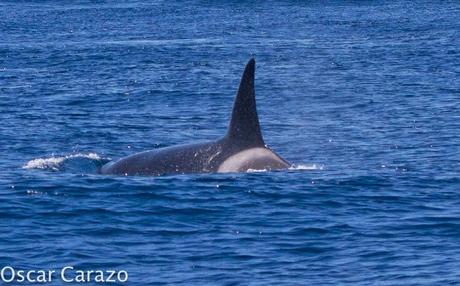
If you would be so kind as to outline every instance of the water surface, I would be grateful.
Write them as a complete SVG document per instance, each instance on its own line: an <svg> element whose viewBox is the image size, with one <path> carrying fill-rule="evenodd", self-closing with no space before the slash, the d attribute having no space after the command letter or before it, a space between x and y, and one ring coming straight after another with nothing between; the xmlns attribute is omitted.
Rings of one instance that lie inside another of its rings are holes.
<svg viewBox="0 0 460 286"><path fill-rule="evenodd" d="M0 2L0 266L8 265L24 269L58 269L68 264L83 269L127 269L130 285L441 285L460 283L460 175L460 118L459 3L454 1L420 1L416 3L333 1L320 4L291 1L258 3L206 1L173 2L111 2ZM297 167L287 171L266 173L181 175L154 178L105 176L96 174L96 168L105 162L143 150L215 138L225 133L233 99L245 63L252 55L257 59L256 92L260 119L266 143Z"/></svg>

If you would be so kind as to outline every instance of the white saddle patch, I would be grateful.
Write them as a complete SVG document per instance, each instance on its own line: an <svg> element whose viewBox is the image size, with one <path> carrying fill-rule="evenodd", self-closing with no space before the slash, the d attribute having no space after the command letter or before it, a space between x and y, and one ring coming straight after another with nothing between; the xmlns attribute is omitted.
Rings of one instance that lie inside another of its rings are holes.
<svg viewBox="0 0 460 286"><path fill-rule="evenodd" d="M233 155L228 158L219 166L218 171L223 173L228 172L240 172L249 170L270 169L279 169L286 165L279 157L268 149L264 148L252 148L237 153Z"/></svg>

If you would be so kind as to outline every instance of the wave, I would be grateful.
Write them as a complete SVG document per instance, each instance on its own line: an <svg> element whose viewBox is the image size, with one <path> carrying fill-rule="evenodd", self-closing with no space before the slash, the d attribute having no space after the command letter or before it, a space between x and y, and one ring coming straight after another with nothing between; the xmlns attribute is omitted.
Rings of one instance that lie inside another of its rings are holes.
<svg viewBox="0 0 460 286"><path fill-rule="evenodd" d="M314 164L293 164L290 168L289 166L288 170L323 170L324 168L324 166L319 164ZM266 169L249 169L248 168L247 173L252 173L265 172L269 171Z"/></svg>
<svg viewBox="0 0 460 286"><path fill-rule="evenodd" d="M52 156L48 158L39 158L28 161L22 168L25 169L37 169L53 171L59 172L60 171L81 172L90 173L97 172L98 168L110 160L109 158L104 158L95 153L90 153L86 154L82 153L78 153L74 154L58 156Z"/></svg>
<svg viewBox="0 0 460 286"><path fill-rule="evenodd" d="M324 165L318 164L312 163L314 164L295 164L290 167L289 170L322 170L324 169Z"/></svg>

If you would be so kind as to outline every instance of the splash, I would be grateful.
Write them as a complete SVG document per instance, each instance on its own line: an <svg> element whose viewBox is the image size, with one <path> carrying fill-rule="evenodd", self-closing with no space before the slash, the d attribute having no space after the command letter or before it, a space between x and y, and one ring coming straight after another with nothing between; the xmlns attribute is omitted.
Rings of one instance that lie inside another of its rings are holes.
<svg viewBox="0 0 460 286"><path fill-rule="evenodd" d="M265 172L269 171L266 169L249 169L248 168L247 173L254 173Z"/></svg>
<svg viewBox="0 0 460 286"><path fill-rule="evenodd" d="M98 154L94 153L82 154L84 153L78 153L74 154L62 156L54 156L47 158L39 158L31 160L24 165L22 169L38 169L54 171L63 171L67 170L74 171L96 171L98 167L110 159L100 157Z"/></svg>
<svg viewBox="0 0 460 286"><path fill-rule="evenodd" d="M295 164L288 168L288 170L323 170L324 168L324 166L319 164ZM247 173L252 173L265 172L269 171L266 169L249 169L248 168Z"/></svg>
<svg viewBox="0 0 460 286"><path fill-rule="evenodd" d="M290 167L289 170L322 170L324 169L324 165L316 164L312 163L314 164L295 164Z"/></svg>

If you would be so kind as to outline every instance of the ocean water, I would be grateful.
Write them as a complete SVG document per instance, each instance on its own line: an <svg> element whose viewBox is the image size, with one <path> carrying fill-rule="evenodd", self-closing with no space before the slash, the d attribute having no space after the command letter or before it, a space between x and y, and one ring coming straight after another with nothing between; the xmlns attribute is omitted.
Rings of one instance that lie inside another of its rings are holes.
<svg viewBox="0 0 460 286"><path fill-rule="evenodd" d="M0 267L9 266L19 269L59 269L69 265L82 270L113 269L128 271L130 285L453 285L460 283L460 5L459 1L330 1L315 4L305 1L181 1L174 3L167 1L123 1L122 5L106 1L1 1L0 14ZM260 120L266 143L295 166L287 171L145 177L99 176L96 169L105 162L143 150L216 138L224 134L242 70L249 57L256 58L256 93ZM49 284L66 284L57 278Z"/></svg>

